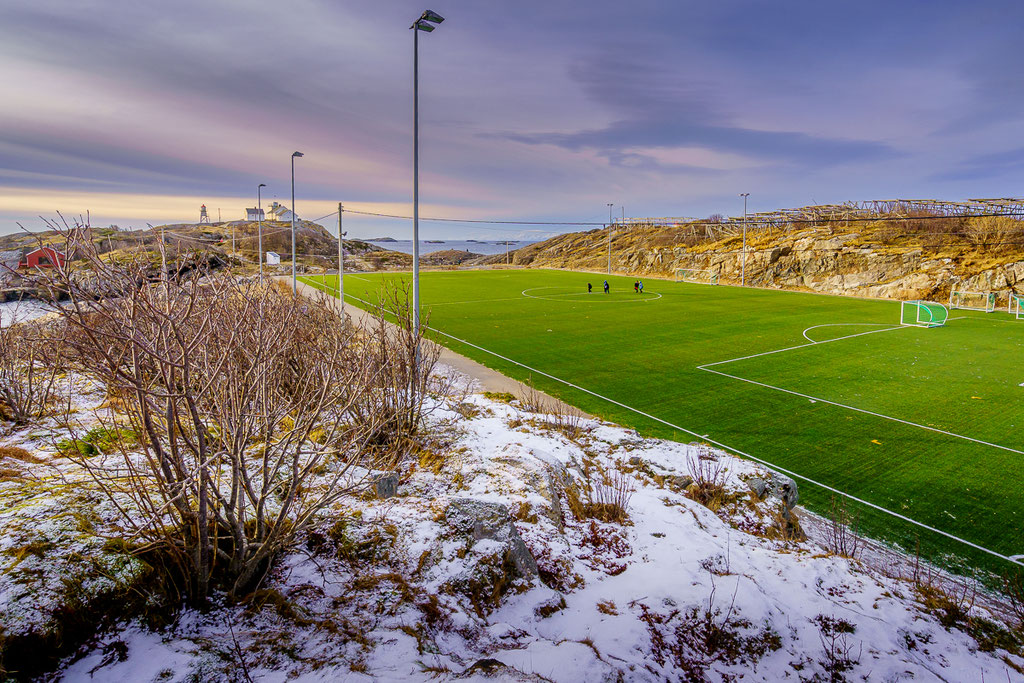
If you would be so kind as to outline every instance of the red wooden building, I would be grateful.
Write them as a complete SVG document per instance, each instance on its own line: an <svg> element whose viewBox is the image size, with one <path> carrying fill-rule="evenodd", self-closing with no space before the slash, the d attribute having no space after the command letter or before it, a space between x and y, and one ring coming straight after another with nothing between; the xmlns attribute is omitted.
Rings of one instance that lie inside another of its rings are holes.
<svg viewBox="0 0 1024 683"><path fill-rule="evenodd" d="M66 261L66 255L63 253L49 246L45 246L31 251L26 254L19 265L20 267L29 268L51 267L55 266L63 268Z"/></svg>

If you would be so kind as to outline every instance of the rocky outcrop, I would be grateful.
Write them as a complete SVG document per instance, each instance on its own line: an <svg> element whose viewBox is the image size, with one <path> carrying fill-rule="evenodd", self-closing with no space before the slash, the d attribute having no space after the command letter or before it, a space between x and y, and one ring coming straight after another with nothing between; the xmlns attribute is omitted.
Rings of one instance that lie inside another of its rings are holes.
<svg viewBox="0 0 1024 683"><path fill-rule="evenodd" d="M462 545L457 555L462 569L446 583L444 590L467 598L474 610L482 616L499 606L504 595L517 587L524 588L539 576L538 565L513 523L511 514L505 505L472 499L463 498L452 501L445 510L445 520L451 534Z"/></svg>
<svg viewBox="0 0 1024 683"><path fill-rule="evenodd" d="M983 245L972 247L962 242L924 244L915 242L895 244L877 228L818 227L767 234L754 232L748 236L744 279L748 285L875 298L945 300L951 288L998 292L1000 304L1004 303L1006 290L1024 291L1024 252L1011 250L995 252ZM705 270L715 274L722 283L740 283L744 272L742 238L734 235L694 245L686 243L679 228L648 226L632 228L614 234L611 241L612 270L623 274L671 277L681 268ZM532 266L604 271L607 267L608 231L600 230L559 236L520 250L513 255L513 263Z"/></svg>

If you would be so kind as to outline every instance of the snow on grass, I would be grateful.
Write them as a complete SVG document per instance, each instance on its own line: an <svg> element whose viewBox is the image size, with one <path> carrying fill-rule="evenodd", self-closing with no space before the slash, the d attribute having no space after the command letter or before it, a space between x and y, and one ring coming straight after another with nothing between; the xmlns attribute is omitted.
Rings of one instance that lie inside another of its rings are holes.
<svg viewBox="0 0 1024 683"><path fill-rule="evenodd" d="M280 559L255 594L243 605L182 611L174 623L156 631L130 620L63 664L58 675L65 680L412 680L483 679L575 681L623 680L845 680L1023 680L1024 659L1000 649L986 653L961 625L944 626L911 582L885 577L857 561L829 555L821 546L774 532L782 502L751 495L747 478L771 479L761 467L700 446L645 439L628 430L587 419L570 439L554 417L522 412L514 405L473 395L458 409L435 410L422 451L409 459L395 498L379 500L364 496L345 499L295 551ZM54 573L79 572L67 558L101 553L97 532L78 523L67 501L89 499L83 488L67 493L42 485L43 478L0 485L0 616L15 621L62 599L46 588ZM475 541L453 529L448 516L452 502L468 500L504 505L519 537L537 561L540 578L517 577L502 560L508 541L485 534ZM625 475L632 490L623 524L576 517L571 499L613 472ZM695 457L714 458L723 470L722 505L714 511L691 500L683 486ZM53 425L17 433L16 443L52 460ZM33 540L49 545L14 562L10 550ZM978 606L965 606L975 619L997 620ZM74 473L61 464L64 481Z"/></svg>

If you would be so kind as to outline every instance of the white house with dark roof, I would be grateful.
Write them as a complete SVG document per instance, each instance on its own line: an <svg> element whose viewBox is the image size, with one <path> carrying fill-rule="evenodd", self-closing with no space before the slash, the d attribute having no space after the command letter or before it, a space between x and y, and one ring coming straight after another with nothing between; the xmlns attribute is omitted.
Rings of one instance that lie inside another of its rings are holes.
<svg viewBox="0 0 1024 683"><path fill-rule="evenodd" d="M274 221L287 222L291 222L292 218L292 214L291 210L275 201L271 205L267 212L268 219ZM297 222L300 220L296 213L295 219Z"/></svg>

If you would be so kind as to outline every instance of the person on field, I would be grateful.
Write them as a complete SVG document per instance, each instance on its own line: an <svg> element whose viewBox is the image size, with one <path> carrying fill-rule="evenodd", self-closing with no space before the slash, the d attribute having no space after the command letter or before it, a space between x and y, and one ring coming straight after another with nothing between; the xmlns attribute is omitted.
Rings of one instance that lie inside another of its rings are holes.
<svg viewBox="0 0 1024 683"><path fill-rule="evenodd" d="M644 282L640 281L638 283L639 290L638 288L639 293L643 293L643 283Z"/></svg>
<svg viewBox="0 0 1024 683"><path fill-rule="evenodd" d="M634 281L634 292L637 293L639 292L639 283L638 281Z"/></svg>
<svg viewBox="0 0 1024 683"><path fill-rule="evenodd" d="M607 280L605 280L603 284L604 293L609 293L609 284Z"/></svg>
<svg viewBox="0 0 1024 683"><path fill-rule="evenodd" d="M588 292L588 293L592 293L592 284L588 282L587 284Z"/></svg>

